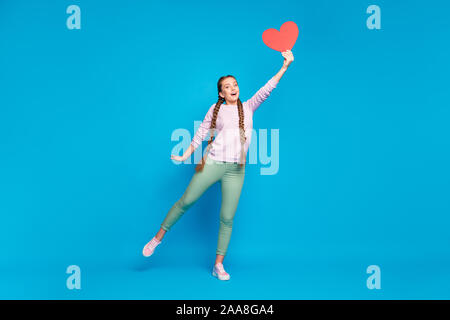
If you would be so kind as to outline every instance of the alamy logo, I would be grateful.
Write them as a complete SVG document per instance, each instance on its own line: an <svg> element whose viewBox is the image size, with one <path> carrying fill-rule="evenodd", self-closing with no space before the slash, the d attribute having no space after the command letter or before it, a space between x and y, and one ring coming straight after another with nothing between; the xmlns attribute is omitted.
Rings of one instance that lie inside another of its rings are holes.
<svg viewBox="0 0 450 320"><path fill-rule="evenodd" d="M366 13L371 14L373 14L367 18L366 24L368 29L381 29L381 11L379 6L375 5L371 5L367 8Z"/></svg>
<svg viewBox="0 0 450 320"><path fill-rule="evenodd" d="M77 289L81 289L81 271L79 266L75 265L70 265L69 267L68 265L66 272L68 274L72 274L67 278L66 282L66 285L69 290Z"/></svg>
<svg viewBox="0 0 450 320"><path fill-rule="evenodd" d="M81 29L81 11L79 6L75 5L71 5L67 7L66 12L68 14L72 14L67 18L66 22L67 28L71 30L74 29Z"/></svg>
<svg viewBox="0 0 450 320"><path fill-rule="evenodd" d="M255 164L260 163L267 166L260 169L261 175L274 175L278 172L279 166L279 129L270 129L270 143L267 129L261 129L255 130L253 127L251 134L251 142L248 148L247 153L248 159L247 164ZM180 154L188 149L192 141L192 137L190 131L186 129L180 128L173 131L171 137L171 141L180 141L172 149L171 154L175 155ZM232 145L223 146L222 152L225 156L233 154L237 154L241 147L238 131L234 129L228 130L224 129L219 133L228 141L233 141ZM203 148L201 143L194 152L194 163L199 163L206 152L207 148ZM200 121L194 121L194 132L197 132L198 128L202 122ZM191 164L191 156L183 162L187 164ZM204 140L209 141L210 132ZM177 166L180 162L172 160ZM217 139L217 134L215 134L215 139ZM269 153L269 146L270 148L270 156Z"/></svg>
<svg viewBox="0 0 450 320"><path fill-rule="evenodd" d="M368 277L366 284L368 289L381 289L381 274L380 267L377 265L370 265L371 266L368 266L366 271L368 274L371 273L373 274Z"/></svg>

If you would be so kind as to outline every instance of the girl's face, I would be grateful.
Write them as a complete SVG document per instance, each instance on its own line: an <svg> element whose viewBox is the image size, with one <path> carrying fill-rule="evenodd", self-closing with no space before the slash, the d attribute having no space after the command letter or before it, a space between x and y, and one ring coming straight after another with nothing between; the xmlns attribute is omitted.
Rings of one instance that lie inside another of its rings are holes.
<svg viewBox="0 0 450 320"><path fill-rule="evenodd" d="M222 97L226 99L227 104L236 104L239 97L239 87L236 80L230 77L225 79L222 83L222 89L220 93L218 94Z"/></svg>

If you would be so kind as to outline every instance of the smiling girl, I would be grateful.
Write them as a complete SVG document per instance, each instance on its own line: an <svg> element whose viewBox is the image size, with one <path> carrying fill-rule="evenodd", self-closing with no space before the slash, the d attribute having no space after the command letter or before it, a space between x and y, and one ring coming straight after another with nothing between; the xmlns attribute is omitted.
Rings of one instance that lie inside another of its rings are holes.
<svg viewBox="0 0 450 320"><path fill-rule="evenodd" d="M245 166L247 151L250 144L253 125L253 114L256 110L269 96L271 92L277 85L294 58L290 49L281 53L284 58L282 67L273 77L248 100L242 103L239 97L239 88L236 78L231 75L224 76L219 79L217 84L218 94L218 101L210 107L202 123L198 129L189 147L182 156L171 155L171 159L178 161L185 161L203 141L209 130L210 137L205 155L196 167L196 171L181 198L172 206L161 225L160 231L144 246L143 255L147 257L151 256L156 248L161 242L165 234L180 218L201 196L208 188L219 180L221 184L222 200L220 212L220 224L215 263L211 274L221 280L230 280L230 275L224 270L223 262L230 240L235 212L238 204L245 175ZM213 139L216 132L218 137Z"/></svg>

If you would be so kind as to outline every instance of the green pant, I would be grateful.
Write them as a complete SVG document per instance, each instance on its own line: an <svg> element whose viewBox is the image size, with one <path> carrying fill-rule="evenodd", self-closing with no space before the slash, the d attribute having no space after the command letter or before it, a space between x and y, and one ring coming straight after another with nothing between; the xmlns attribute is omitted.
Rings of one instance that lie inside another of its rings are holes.
<svg viewBox="0 0 450 320"><path fill-rule="evenodd" d="M207 157L203 170L199 172L195 172L187 188L182 196L172 207L161 225L164 230L168 231L180 218L201 196L209 187L218 181L221 183L222 199L220 214L220 223L217 250L215 254L225 255L227 250L231 235L234 215L238 204L244 180L245 172L245 165L241 168L238 163L216 161Z"/></svg>

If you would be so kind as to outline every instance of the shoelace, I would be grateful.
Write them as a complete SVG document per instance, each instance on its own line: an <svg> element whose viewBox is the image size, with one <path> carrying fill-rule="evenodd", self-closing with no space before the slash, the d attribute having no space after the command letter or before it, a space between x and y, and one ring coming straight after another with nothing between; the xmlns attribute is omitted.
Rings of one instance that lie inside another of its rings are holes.
<svg viewBox="0 0 450 320"><path fill-rule="evenodd" d="M216 268L219 272L219 273L223 274L227 274L227 273L224 269L223 265L221 264L216 264L215 268L216 266Z"/></svg>
<svg viewBox="0 0 450 320"><path fill-rule="evenodd" d="M149 242L148 247L153 248L154 248L160 243L158 242L154 239L153 239Z"/></svg>

